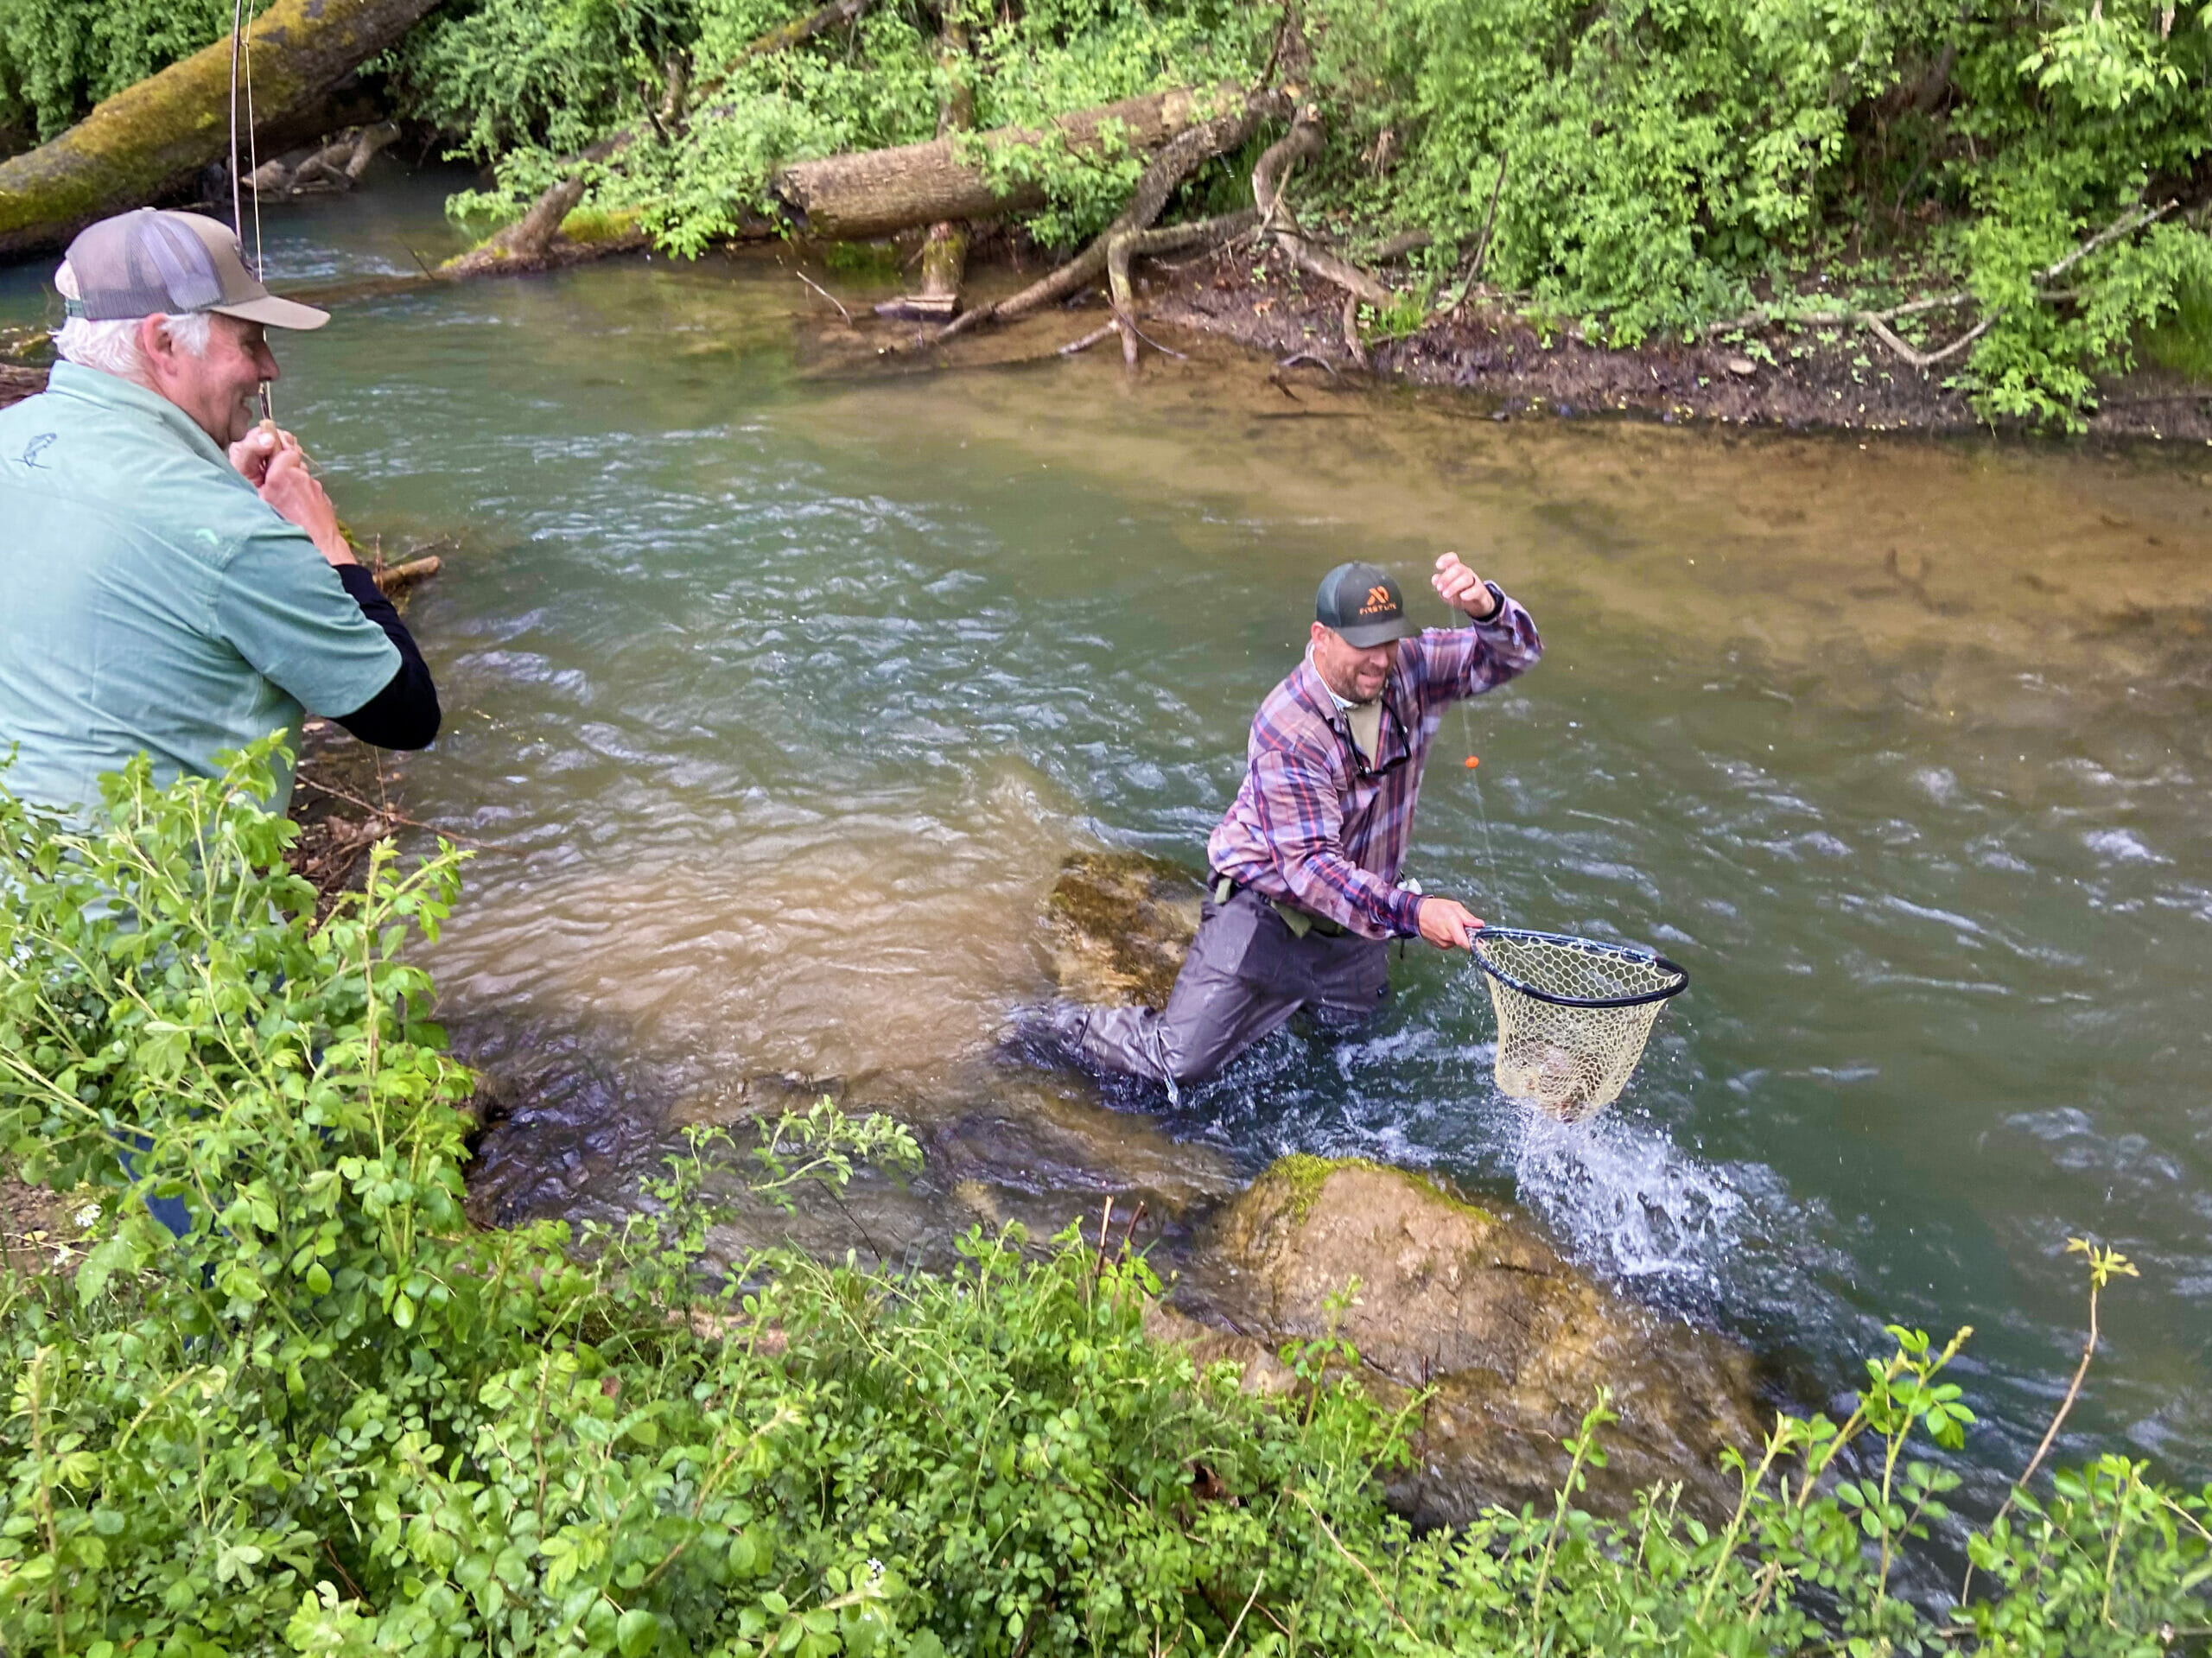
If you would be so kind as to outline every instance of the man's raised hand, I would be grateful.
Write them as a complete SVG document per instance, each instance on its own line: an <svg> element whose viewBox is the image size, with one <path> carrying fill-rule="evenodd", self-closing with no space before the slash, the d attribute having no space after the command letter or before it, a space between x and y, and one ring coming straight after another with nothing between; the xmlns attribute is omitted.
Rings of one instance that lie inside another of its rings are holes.
<svg viewBox="0 0 2212 1658"><path fill-rule="evenodd" d="M1447 552L1438 556L1431 584L1446 603L1478 620L1491 620L1498 607L1484 580L1455 553Z"/></svg>
<svg viewBox="0 0 2212 1658"><path fill-rule="evenodd" d="M1416 913L1421 936L1430 943L1445 950L1471 948L1469 934L1484 925L1481 919L1458 902L1440 896L1423 898Z"/></svg>

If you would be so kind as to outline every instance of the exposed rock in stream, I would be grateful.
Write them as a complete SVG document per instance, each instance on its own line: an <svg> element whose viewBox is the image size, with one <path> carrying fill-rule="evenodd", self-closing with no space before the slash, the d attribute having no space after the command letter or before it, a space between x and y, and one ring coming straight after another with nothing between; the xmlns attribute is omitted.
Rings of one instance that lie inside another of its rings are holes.
<svg viewBox="0 0 2212 1658"><path fill-rule="evenodd" d="M1393 1498L1423 1524L1463 1521L1484 1502L1546 1501L1567 1469L1560 1439L1573 1432L1600 1382L1611 1387L1620 1420L1605 1437L1611 1465L1592 1476L1595 1496L1620 1502L1636 1487L1679 1478L1699 1507L1725 1508L1732 1490L1714 1460L1724 1446L1755 1446L1761 1434L1750 1354L1722 1339L1632 1305L1559 1254L1530 1218L1509 1206L1469 1204L1419 1175L1371 1164L1294 1156L1281 1160L1197 1232L1174 1305L1155 1310L1155 1334L1190 1343L1198 1356L1243 1363L1249 1386L1288 1386L1278 1348L1329 1333L1329 1299L1358 1279L1358 1297L1344 1312L1340 1332L1359 1349L1368 1381L1389 1401L1433 1386L1416 1426L1417 1465L1396 1481ZM1198 923L1198 889L1187 872L1142 854L1096 851L1070 858L1048 900L1054 962L1064 994L1102 1001L1163 1003Z"/></svg>
<svg viewBox="0 0 2212 1658"><path fill-rule="evenodd" d="M493 1077L482 1153L470 1174L472 1212L497 1224L551 1213L611 1219L636 1206L638 1188L686 1123L726 1126L741 1152L753 1144L752 1124L829 1096L848 1112L885 1109L912 1126L926 1161L911 1182L862 1169L843 1193L800 1188L789 1211L748 1194L741 1178L716 1176L713 1188L733 1207L713 1246L728 1261L761 1247L791 1246L832 1260L851 1252L895 1267L951 1267L953 1239L969 1226L1020 1223L1038 1242L1073 1222L1144 1248L1173 1287L1149 1319L1157 1337L1186 1343L1202 1360L1235 1359L1253 1388L1289 1388L1280 1347L1332 1333L1331 1299L1359 1280L1336 1331L1359 1349L1363 1377L1389 1408L1433 1389L1409 1420L1416 1464L1393 1478L1392 1500L1421 1524L1462 1522L1488 1502L1548 1502L1567 1464L1561 1446L1604 1382L1621 1420L1604 1437L1611 1464L1592 1473L1592 1499L1619 1508L1633 1488L1681 1479L1693 1508L1716 1510L1730 1500L1717 1453L1760 1438L1751 1356L1725 1340L1635 1306L1559 1254L1531 1220L1508 1206L1471 1204L1421 1176L1367 1163L1287 1157L1243 1191L1234 1156L1173 1137L1153 1113L1108 1110L1083 1078L978 1061L918 1094L889 1079L661 1073L595 1059L613 1045L584 1033L463 1023L459 1046ZM1046 906L1053 962L1065 993L1105 1000L1165 999L1198 921L1198 882L1182 868L1139 854L1083 851L1068 859Z"/></svg>
<svg viewBox="0 0 2212 1658"><path fill-rule="evenodd" d="M1202 891L1191 873L1162 859L1128 851L1077 852L1067 860L1046 900L1052 964L1062 994L1076 1001L1163 1007L1198 924Z"/></svg>
<svg viewBox="0 0 2212 1658"><path fill-rule="evenodd" d="M1721 1338L1633 1305L1560 1256L1527 1217L1509 1208L1471 1205L1415 1174L1364 1163L1294 1156L1281 1160L1218 1216L1205 1235L1181 1300L1248 1335L1244 1341L1214 1337L1204 1352L1255 1363L1257 1385L1280 1385L1279 1345L1331 1333L1331 1298L1359 1283L1337 1331L1357 1346L1369 1384L1389 1403L1429 1385L1437 1391L1413 1424L1416 1465L1394 1479L1392 1499L1421 1524L1463 1521L1483 1502L1545 1502L1564 1477L1568 1458L1558 1441L1573 1432L1600 1382L1611 1388L1619 1421L1602 1435L1610 1465L1591 1475L1593 1499L1622 1506L1634 1488L1681 1478L1694 1507L1725 1510L1733 1488L1715 1461L1723 1447L1752 1448L1762 1433L1750 1354ZM1198 1332L1167 1319L1160 1333L1191 1338Z"/></svg>

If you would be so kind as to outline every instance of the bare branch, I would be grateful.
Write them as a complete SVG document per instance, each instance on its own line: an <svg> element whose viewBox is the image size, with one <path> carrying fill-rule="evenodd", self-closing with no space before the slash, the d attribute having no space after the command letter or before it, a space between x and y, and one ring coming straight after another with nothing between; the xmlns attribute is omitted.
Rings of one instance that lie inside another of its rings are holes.
<svg viewBox="0 0 2212 1658"><path fill-rule="evenodd" d="M1262 93L1249 98L1243 107L1189 128L1163 146L1144 169L1124 211L1076 257L1013 296L966 313L934 336L940 341L990 322L1014 320L1069 296L1096 280L1106 270L1109 252L1116 236L1150 227L1177 187L1198 164L1244 142L1263 117L1281 110L1281 94Z"/></svg>
<svg viewBox="0 0 2212 1658"><path fill-rule="evenodd" d="M801 271L794 271L794 275L804 283L837 308L849 325L853 320L849 309L824 288Z"/></svg>
<svg viewBox="0 0 2212 1658"><path fill-rule="evenodd" d="M1311 107L1300 110L1288 133L1263 152L1253 172L1254 197L1262 219L1257 232L1262 240L1272 240L1295 265L1379 308L1391 303L1395 295L1377 279L1344 259L1315 246L1297 226L1283 199L1283 185L1296 163L1319 153L1324 141L1318 115Z"/></svg>
<svg viewBox="0 0 2212 1658"><path fill-rule="evenodd" d="M1116 336L1119 333L1118 318L1058 348L1058 355L1071 355L1078 353L1109 337Z"/></svg>
<svg viewBox="0 0 2212 1658"><path fill-rule="evenodd" d="M1977 296L1969 289L1960 289L1947 294L1926 296L1877 311L1853 309L1798 312L1768 307L1707 326L1700 333L1704 338L1781 323L1821 327L1863 327L1885 346L1916 370L1924 371L1955 356L1990 331L2003 316L2004 307L1993 308L1966 332L1942 346L1925 352L1916 349L1886 325L1899 319L1972 303ZM2053 282L2103 247L2158 220L2179 205L2171 199L2157 207L2131 211L2037 274L2035 296L2044 302L2075 298L2073 290L2051 290L2041 285Z"/></svg>

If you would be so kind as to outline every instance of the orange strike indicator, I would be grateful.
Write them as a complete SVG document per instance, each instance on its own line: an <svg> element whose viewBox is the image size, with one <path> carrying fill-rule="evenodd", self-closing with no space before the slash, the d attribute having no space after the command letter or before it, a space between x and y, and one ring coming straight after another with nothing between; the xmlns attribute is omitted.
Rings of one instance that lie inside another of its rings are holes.
<svg viewBox="0 0 2212 1658"><path fill-rule="evenodd" d="M1476 767L1480 764L1478 757L1469 755L1465 762L1465 768L1471 769Z"/></svg>

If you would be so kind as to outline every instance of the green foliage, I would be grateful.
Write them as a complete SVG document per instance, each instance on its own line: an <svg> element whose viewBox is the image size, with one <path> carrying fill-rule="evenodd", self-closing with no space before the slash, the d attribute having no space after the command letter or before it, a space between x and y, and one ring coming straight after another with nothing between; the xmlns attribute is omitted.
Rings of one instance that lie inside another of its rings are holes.
<svg viewBox="0 0 2212 1658"><path fill-rule="evenodd" d="M1624 1520L1593 1516L1580 1501L1612 1418L1604 1393L1567 1445L1572 1468L1548 1512L1489 1510L1465 1530L1418 1537L1382 1509L1375 1473L1403 1459L1402 1428L1356 1382L1357 1356L1335 1330L1286 1350L1297 1390L1272 1401L1142 1333L1151 1272L1065 1235L1039 1253L1017 1230L965 1237L957 1273L899 1275L767 1254L710 1271L705 1185L736 1148L702 1131L620 1229L474 1231L459 1209L467 1073L446 1058L405 943L444 919L458 879L451 848L404 873L379 854L365 888L317 925L312 894L281 862L292 827L258 811L273 748L261 745L222 778L153 790L143 760L107 786L104 823L80 833L0 798L0 1138L37 1173L103 1186L102 1216L70 1273L0 1280L0 1336L12 1378L0 1443L0 1639L10 1652L238 1654L910 1655L1115 1652L1424 1654L2144 1653L2205 1622L2206 1499L2162 1490L2136 1462L2107 1457L1969 1538L1986 1591L1943 1626L1893 1594L1897 1558L1927 1537L1957 1478L1940 1464L1974 1419L1945 1373L1958 1348L1899 1327L1844 1422L1780 1416L1758 1461L1732 1458L1741 1496L1721 1528L1681 1511L1677 1486L1642 1494ZM859 1158L899 1172L918 1160L906 1130L823 1104L757 1126L747 1184L772 1204L807 1180L841 1185ZM174 1239L145 1213L148 1194L183 1197L193 1227ZM2092 1253L2098 1288L2127 1267Z"/></svg>
<svg viewBox="0 0 2212 1658"><path fill-rule="evenodd" d="M1252 85L1270 61L1323 106L1331 146L1296 186L1302 211L1351 236L1418 227L1434 238L1424 277L1371 326L1384 338L1418 327L1427 295L1458 290L1480 245L1485 283L1530 316L1624 346L1749 315L1781 323L1957 292L1962 300L1892 319L1911 347L1959 346L1938 363L1987 418L2078 427L2098 388L2193 289L2212 291L2212 252L2196 181L2212 143L2212 4L2055 0L1306 0L1288 11L1217 0L953 0L971 49L947 61L938 12L888 3L797 47L751 51L766 33L806 14L798 0L454 0L382 61L400 113L444 132L455 152L493 167L492 187L456 198L456 213L487 224L512 216L596 139L630 129L639 140L590 173L589 209L642 226L666 251L691 255L773 210L766 181L785 162L931 138L956 84L972 93L976 128L1044 132L1034 143L961 142L994 177L1038 179L1048 199L1027 228L1054 245L1090 235L1118 210L1141 163L1128 152L1074 156L1045 126L1054 115L1166 87ZM0 127L50 136L100 98L220 34L227 17L200 3L149 10L142 0L0 0ZM1191 182L1192 212L1233 206L1243 187L1219 164ZM2177 210L2071 257L2101 232L2171 201ZM1915 372L1881 353L1875 372Z"/></svg>
<svg viewBox="0 0 2212 1658"><path fill-rule="evenodd" d="M231 5L208 0L0 0L0 128L15 129L24 140L45 141L80 118L95 104L227 34L233 18Z"/></svg>
<svg viewBox="0 0 2212 1658"><path fill-rule="evenodd" d="M460 154L484 162L516 149L548 149L563 153L583 148L607 129L639 114L641 91L660 81L673 55L688 47L698 33L695 10L687 0L539 0L524 5L495 2L474 7L442 9L412 32L387 61L395 90L410 112L448 134Z"/></svg>
<svg viewBox="0 0 2212 1658"><path fill-rule="evenodd" d="M1613 343L1696 334L1721 319L1883 309L1915 295L1957 289L1961 303L1918 309L1896 322L1907 343L1929 350L1990 324L1941 361L1987 417L2078 425L2102 374L2130 365L2134 338L2212 276L2212 240L2189 213L2130 231L2049 275L2093 236L2141 208L2193 197L2192 180L2212 141L2212 8L2009 0L1309 0L1294 10L1332 142L1298 189L1308 209L1348 230L1423 228L1434 238L1427 278L1371 326L1385 338L1419 327L1424 304L1484 245L1484 277L1528 312ZM653 131L595 186L607 202L639 210L664 247L692 253L768 206L764 181L782 161L929 137L953 75L974 90L978 128L1039 124L1057 113L1170 85L1250 84L1270 57L1284 13L1205 0L1045 0L993 10L969 1L972 59L942 64L929 18L889 7L798 49L742 58L745 44L787 15L768 0L657 0L643 9L607 9L605 0L477 0L419 32L401 56L415 108L499 162L505 211L552 177L562 153L642 114L662 93L670 42L689 49L714 91L667 132ZM1136 156L1071 157L1054 141L1001 148L976 139L966 151L996 175L1042 178L1051 201L1030 229L1062 245L1093 232L1116 212L1139 168ZM1192 182L1192 202L1217 207L1236 192L1218 167Z"/></svg>
<svg viewBox="0 0 2212 1658"><path fill-rule="evenodd" d="M2212 37L2200 8L2161 33L2159 7L1943 0L1504 0L1473 8L1452 0L1315 0L1318 79L1340 123L1332 186L1349 211L1431 230L1441 265L1478 242L1503 165L1485 274L1541 313L1578 318L1591 336L1630 344L1658 332L1685 334L1763 303L1775 314L1836 308L1840 291L1870 308L1923 286L1962 287L1994 325L1959 362L1986 415L2070 422L2094 399L2094 373L2127 364L2132 331L2172 307L2180 284L2212 275L2212 241L2177 222L2102 248L2053 283L2037 275L2138 203L2182 194L2212 138Z"/></svg>
<svg viewBox="0 0 2212 1658"><path fill-rule="evenodd" d="M930 139L956 78L972 92L978 128L1038 127L1058 114L1164 88L1251 79L1265 54L1270 19L1224 0L1183 0L1157 7L1130 0L1060 0L1002 10L967 0L971 54L964 63L942 62L935 19L898 6L874 6L854 26L779 52L747 53L763 34L812 10L766 0L659 0L635 8L600 0L473 0L423 24L389 60L409 112L454 135L462 154L498 162L496 188L460 199L463 213L510 217L556 176L563 159L618 128L639 132L615 166L594 173L594 200L639 212L664 249L692 255L771 206L764 192L769 172L784 162ZM994 176L1040 180L1050 201L1031 226L1045 240L1070 241L1096 230L1116 213L1142 162L1126 153L1078 157L1052 139L1033 144L976 146L971 153ZM679 61L691 95L664 122L659 112Z"/></svg>

